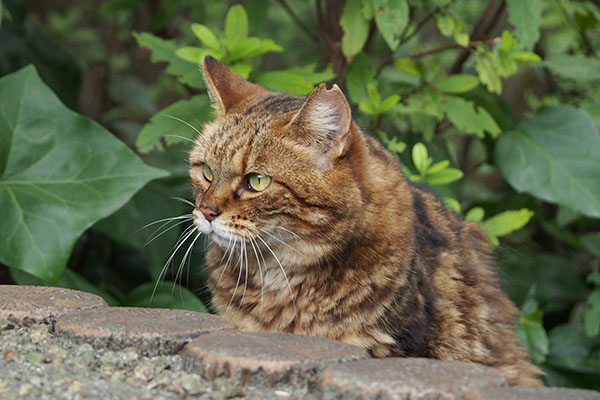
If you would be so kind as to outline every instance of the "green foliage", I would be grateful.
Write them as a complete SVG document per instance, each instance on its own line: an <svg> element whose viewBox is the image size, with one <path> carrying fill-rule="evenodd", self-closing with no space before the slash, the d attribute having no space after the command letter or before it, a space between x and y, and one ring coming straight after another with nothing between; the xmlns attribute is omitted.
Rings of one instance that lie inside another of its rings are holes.
<svg viewBox="0 0 600 400"><path fill-rule="evenodd" d="M0 81L0 200L3 205L0 216L4 222L0 228L0 261L15 268L21 269L50 282L59 280L77 238L96 221L113 213L129 200L133 194L151 179L166 176L165 172L144 165L135 154L95 123L65 108L41 80L32 66L4 77Z"/></svg>
<svg viewBox="0 0 600 400"><path fill-rule="evenodd" d="M97 6L89 0L58 7L51 0L41 9L6 0L0 3L0 77L0 138L0 215L5 222L0 229L0 261L10 267L10 281L22 284L54 284L98 293L112 304L181 307L205 311L206 294L199 301L185 286L196 292L206 280L202 267L203 245L188 246L191 240L176 241L191 223L185 219L193 207L169 198L191 199L186 157L192 139L213 117L198 64L205 55L216 57L253 82L274 90L305 96L320 82L337 83L347 95L357 124L375 136L396 156L409 180L430 184L446 204L466 220L480 223L492 242L505 289L521 310L517 331L550 384L600 389L600 286L597 269L600 263L600 63L600 9L596 2L568 0L511 0L492 2L473 0L357 0L318 2L158 2L153 9L143 2L113 1ZM143 162L172 174L140 187L165 173L149 167L99 126L59 105L47 86L69 107L93 118L145 158ZM29 69L9 74L33 63L45 84ZM181 258L189 250L192 260Z"/></svg>

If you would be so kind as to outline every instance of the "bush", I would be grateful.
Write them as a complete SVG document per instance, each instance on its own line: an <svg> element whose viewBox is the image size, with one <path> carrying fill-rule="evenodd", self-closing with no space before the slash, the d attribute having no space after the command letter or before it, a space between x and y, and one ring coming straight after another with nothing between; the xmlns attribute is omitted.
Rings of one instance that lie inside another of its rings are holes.
<svg viewBox="0 0 600 400"><path fill-rule="evenodd" d="M243 76L270 89L306 96L320 81L335 82L343 88L353 107L355 120L396 154L409 180L429 183L451 207L467 220L481 222L496 250L498 268L508 294L522 308L517 331L551 385L600 389L600 133L600 9L597 2L569 0L508 0L484 2L473 0L362 0L302 2L252 0L239 4L206 1L150 2L110 0L97 7L89 0L66 6L53 1L27 5L11 0L0 2L0 213L0 262L8 267L0 271L0 281L60 285L100 294L111 304L187 308L205 312L209 296L203 289L202 246L189 228L190 198L186 158L189 142L212 114L198 65L206 54L221 59Z"/></svg>

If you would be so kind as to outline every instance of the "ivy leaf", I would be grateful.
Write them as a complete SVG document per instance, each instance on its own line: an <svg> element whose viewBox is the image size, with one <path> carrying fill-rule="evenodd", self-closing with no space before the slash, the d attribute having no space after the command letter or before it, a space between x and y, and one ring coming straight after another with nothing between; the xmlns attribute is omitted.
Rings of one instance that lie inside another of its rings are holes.
<svg viewBox="0 0 600 400"><path fill-rule="evenodd" d="M246 12L244 8L241 4L236 4L230 8L226 16L225 27L225 36L231 43L235 43L240 41L248 37L248 17Z"/></svg>
<svg viewBox="0 0 600 400"><path fill-rule="evenodd" d="M139 133L136 143L136 147L140 153L148 153L154 149L163 151L164 147L160 140L164 138L167 143L175 143L194 138L197 129L201 129L201 123L207 120L211 114L210 102L207 95L198 95L188 99L179 101L174 103L155 114Z"/></svg>
<svg viewBox="0 0 600 400"><path fill-rule="evenodd" d="M512 131L506 132L499 139L495 148L495 159L500 172L518 192L526 192L547 201L563 205L573 210L592 217L600 218L600 164L597 160L600 153L600 135L588 114L571 106L559 105L542 108L534 118L520 121Z"/></svg>
<svg viewBox="0 0 600 400"><path fill-rule="evenodd" d="M474 134L481 138L484 138L484 132L489 132L494 138L502 132L495 121L487 111L482 107L476 106L471 102L462 98L453 96L446 96L446 112L448 118L456 128L466 133Z"/></svg>
<svg viewBox="0 0 600 400"><path fill-rule="evenodd" d="M204 25L197 23L193 23L191 26L191 30L198 39L201 40L204 45L217 52L221 52L220 51L221 46L218 40L214 34L209 28Z"/></svg>
<svg viewBox="0 0 600 400"><path fill-rule="evenodd" d="M30 66L0 79L0 205L0 218L3 222L0 227L0 262L12 267L20 269L49 282L57 281L63 272L75 242L82 233L96 221L113 213L129 200L134 193L151 180L166 175L165 171L146 166L138 157L111 134L94 122L67 109L40 79L33 67Z"/></svg>
<svg viewBox="0 0 600 400"><path fill-rule="evenodd" d="M540 35L540 28L542 21L542 15L543 5L541 0L507 0L508 11L509 15L509 21L515 28L514 32L516 37L526 50L532 49L539 39Z"/></svg>
<svg viewBox="0 0 600 400"><path fill-rule="evenodd" d="M209 311L206 307L198 298L198 297L189 290L173 282L164 281L157 284L150 282L142 285L131 291L123 302L123 306L164 308L173 309L182 309L206 313Z"/></svg>
<svg viewBox="0 0 600 400"><path fill-rule="evenodd" d="M341 44L343 54L350 60L361 51L368 37L369 23L364 17L362 9L362 0L349 0L345 3L342 15L340 19L340 25L344 31Z"/></svg>
<svg viewBox="0 0 600 400"><path fill-rule="evenodd" d="M588 297L586 304L586 309L584 315L584 325L587 337L597 337L600 333L600 289L595 289Z"/></svg>
<svg viewBox="0 0 600 400"><path fill-rule="evenodd" d="M375 16L375 21L378 29L389 48L393 51L398 47L400 35L402 34L408 23L409 11L409 7L406 0L373 0Z"/></svg>
<svg viewBox="0 0 600 400"><path fill-rule="evenodd" d="M575 80L581 82L588 82L600 80L600 60L577 55L557 54L544 61L544 64L562 77Z"/></svg>
<svg viewBox="0 0 600 400"><path fill-rule="evenodd" d="M442 78L434 82L433 81L433 85L443 92L448 93L464 93L469 91L475 88L479 83L478 78L472 75L464 74L456 74L446 77Z"/></svg>
<svg viewBox="0 0 600 400"><path fill-rule="evenodd" d="M484 221L482 225L487 235L493 237L498 237L506 235L520 229L528 223L535 213L529 209L523 208L519 210L511 210L500 213Z"/></svg>
<svg viewBox="0 0 600 400"><path fill-rule="evenodd" d="M173 41L163 39L142 31L141 33L132 33L139 46L151 49L151 62L167 62L168 64L165 72L176 77L182 82L194 88L200 89L204 88L204 82L201 74L198 68L198 65L184 60L176 55L177 47Z"/></svg>

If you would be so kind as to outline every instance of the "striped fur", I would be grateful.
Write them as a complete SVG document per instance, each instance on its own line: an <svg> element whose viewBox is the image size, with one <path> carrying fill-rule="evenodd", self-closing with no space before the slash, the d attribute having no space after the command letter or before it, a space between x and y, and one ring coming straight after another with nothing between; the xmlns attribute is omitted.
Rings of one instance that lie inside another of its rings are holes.
<svg viewBox="0 0 600 400"><path fill-rule="evenodd" d="M463 222L426 188L407 182L395 158L377 141L364 133L348 118L348 130L336 129L332 124L344 122L347 103L339 89L318 88L306 99L274 92L246 82L215 59L205 59L204 71L211 96L217 105L217 119L205 127L190 154L190 174L196 199L195 223L213 239L207 255L214 306L225 317L245 331L276 331L326 337L360 346L376 357L413 356L475 362L503 369L512 385L540 385L540 371L531 365L515 333L516 309L502 291L491 265L487 239L477 224ZM249 190L245 176L253 172L272 176L272 184L261 193ZM206 206L221 213L209 224L199 210ZM201 175L204 163L212 169L215 179L210 183ZM320 120L298 123L316 115Z"/></svg>

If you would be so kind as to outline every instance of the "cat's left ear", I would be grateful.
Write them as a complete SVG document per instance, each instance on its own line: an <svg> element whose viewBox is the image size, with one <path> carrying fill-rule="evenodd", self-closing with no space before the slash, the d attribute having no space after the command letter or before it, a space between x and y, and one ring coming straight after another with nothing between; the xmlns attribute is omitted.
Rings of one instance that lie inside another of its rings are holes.
<svg viewBox="0 0 600 400"><path fill-rule="evenodd" d="M351 111L349 103L340 88L335 83L330 90L323 83L315 88L300 110L292 120L291 127L296 138L306 145L318 147L322 154L322 161L325 165L342 155L346 149L351 127Z"/></svg>
<svg viewBox="0 0 600 400"><path fill-rule="evenodd" d="M209 96L218 115L224 114L231 109L240 104L250 97L259 94L265 93L268 91L261 86L249 82L236 73L224 64L211 56L205 56L201 65Z"/></svg>

